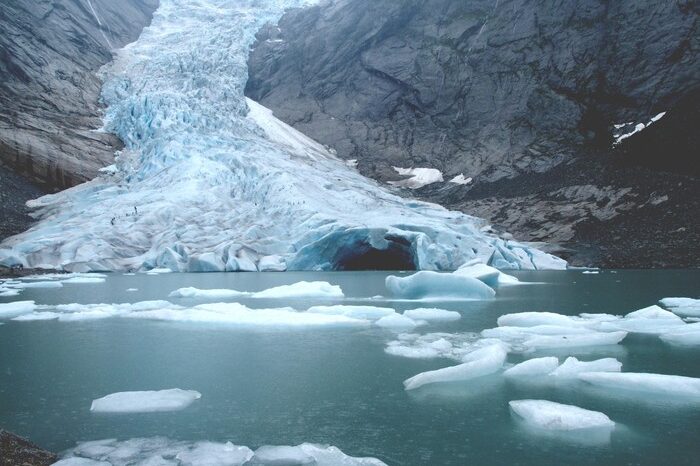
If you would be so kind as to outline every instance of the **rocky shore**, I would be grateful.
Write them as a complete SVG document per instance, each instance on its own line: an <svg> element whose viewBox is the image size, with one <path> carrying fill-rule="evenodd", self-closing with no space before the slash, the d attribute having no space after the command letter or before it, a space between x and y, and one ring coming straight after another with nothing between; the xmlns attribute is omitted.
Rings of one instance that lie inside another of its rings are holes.
<svg viewBox="0 0 700 466"><path fill-rule="evenodd" d="M0 428L0 466L48 466L56 462L58 458L56 454L45 450L39 447L27 440L4 430Z"/></svg>

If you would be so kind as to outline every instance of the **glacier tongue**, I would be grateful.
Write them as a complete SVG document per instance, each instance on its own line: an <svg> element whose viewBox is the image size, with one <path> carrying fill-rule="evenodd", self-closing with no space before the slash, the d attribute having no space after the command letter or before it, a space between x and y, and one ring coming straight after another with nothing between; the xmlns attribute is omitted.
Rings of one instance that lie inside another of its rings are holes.
<svg viewBox="0 0 700 466"><path fill-rule="evenodd" d="M375 268L451 270L472 259L502 268L564 268L567 263L520 243L508 242L481 232L482 221L432 204L401 198L356 172L319 144L276 119L269 110L245 98L243 92L247 78L247 55L256 31L267 22L276 21L286 8L304 6L305 0L243 1L205 0L162 0L150 25L135 42L119 50L113 62L104 69L103 101L107 104L104 128L122 138L126 148L117 154L115 166L95 180L30 202L41 221L30 230L7 240L0 248L0 264L49 267L73 271L167 268L174 271L297 270L345 270Z"/></svg>

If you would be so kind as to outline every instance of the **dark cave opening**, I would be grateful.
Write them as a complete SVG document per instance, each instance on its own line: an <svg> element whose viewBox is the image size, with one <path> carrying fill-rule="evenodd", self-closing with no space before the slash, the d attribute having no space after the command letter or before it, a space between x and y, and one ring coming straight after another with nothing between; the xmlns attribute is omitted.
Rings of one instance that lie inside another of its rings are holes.
<svg viewBox="0 0 700 466"><path fill-rule="evenodd" d="M388 246L384 249L379 249L372 247L369 243L364 241L347 245L340 250L336 256L334 263L334 269L340 271L386 270L415 270L417 269L411 244L403 238L387 238L388 242Z"/></svg>

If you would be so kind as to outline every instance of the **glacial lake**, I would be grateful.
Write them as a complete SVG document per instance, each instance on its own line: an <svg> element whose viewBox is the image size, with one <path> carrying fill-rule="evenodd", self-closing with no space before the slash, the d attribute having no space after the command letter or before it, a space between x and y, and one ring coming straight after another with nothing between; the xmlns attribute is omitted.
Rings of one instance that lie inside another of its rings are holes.
<svg viewBox="0 0 700 466"><path fill-rule="evenodd" d="M294 445L305 442L335 445L350 456L373 456L391 465L458 465L699 464L700 403L600 389L578 382L556 384L513 381L496 374L465 382L430 385L406 392L401 382L414 374L456 364L448 359L412 359L386 354L384 348L397 334L378 327L285 328L274 329L113 317L75 322L45 321L22 322L3 320L0 326L0 426L57 452L74 447L77 441L162 436L178 440L230 441L238 445ZM549 272L514 272L521 281L535 284L498 287L496 299L485 301L408 302L375 297L388 294L383 283L388 272L176 274L110 274L103 284L67 284L61 288L26 289L18 296L0 298L0 303L34 299L38 304L119 303L161 299L188 306L206 301L187 298L168 298L170 292L181 287L220 288L253 291L295 282L321 280L342 286L346 299L233 299L254 308L290 306L301 311L318 304L358 304L394 307L397 311L422 307L436 307L460 312L461 320L418 327L414 332L477 332L494 326L501 314L528 311L550 311L564 314L597 313L623 314L652 305L667 296L699 297L700 270L657 270L653 271ZM575 356L587 360L613 356L622 362L624 372L649 372L700 377L700 347L674 347L651 335L630 334L620 345L537 352L542 355ZM550 400L604 412L618 424L609 437L546 433L524 426L509 410L508 401L533 398ZM114 392L176 388L198 390L203 396L183 411L131 414L97 414L90 411L92 400ZM523 356L510 354L507 362L519 363Z"/></svg>

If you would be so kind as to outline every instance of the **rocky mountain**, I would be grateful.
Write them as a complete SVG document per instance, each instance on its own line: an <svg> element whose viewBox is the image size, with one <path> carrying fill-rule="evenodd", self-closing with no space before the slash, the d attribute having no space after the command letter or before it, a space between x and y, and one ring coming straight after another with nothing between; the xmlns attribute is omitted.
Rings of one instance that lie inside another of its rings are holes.
<svg viewBox="0 0 700 466"><path fill-rule="evenodd" d="M115 136L99 130L102 124L99 100L101 83L98 73L100 67L111 60L113 51L136 39L158 5L158 0L4 0L0 5L0 138L0 170L4 171L0 191L0 197L12 199L12 205L3 201L0 211L3 215L2 237L24 230L30 220L13 205L22 205L27 196L36 197L36 191L49 192L69 187L94 177L100 168L112 162L114 151L122 144Z"/></svg>
<svg viewBox="0 0 700 466"><path fill-rule="evenodd" d="M439 169L446 181L462 174L463 184L438 181L410 193L481 217L527 241L548 241L575 263L614 266L699 266L697 219L700 187L697 158L698 137L690 122L697 122L700 86L698 15L700 8L694 0L663 1L653 0L560 0L553 3L540 0L407 0L333 0L309 8L290 11L278 23L262 29L250 56L247 95L274 110L276 116L337 151L342 158L357 159L358 171L383 182L400 179L393 167L418 167Z"/></svg>

